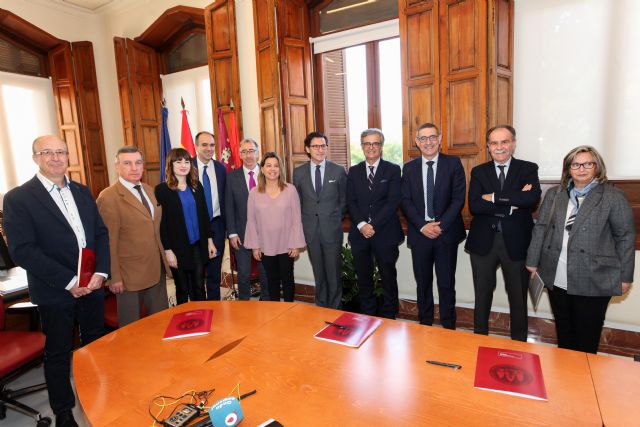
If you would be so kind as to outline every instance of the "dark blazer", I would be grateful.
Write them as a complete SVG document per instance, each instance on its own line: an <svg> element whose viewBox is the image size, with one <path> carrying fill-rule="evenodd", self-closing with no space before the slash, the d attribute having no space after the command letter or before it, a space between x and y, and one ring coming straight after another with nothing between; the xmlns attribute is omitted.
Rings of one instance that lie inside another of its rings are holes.
<svg viewBox="0 0 640 427"><path fill-rule="evenodd" d="M581 205L570 233L567 245L567 293L572 295L593 296L607 296L622 295L621 282L633 282L635 255L635 228L632 209L623 192L607 184L600 184L590 191ZM558 193L557 185L547 191L540 210L539 219L535 225L528 252L526 266L538 267L538 273L548 288L553 288L557 266L562 248L566 216L569 203L568 192L564 189ZM550 210L554 205L555 214Z"/></svg>
<svg viewBox="0 0 640 427"><path fill-rule="evenodd" d="M303 230L307 244L311 243L316 235L316 230L322 242L342 244L343 238L342 219L346 211L347 203L346 195L347 175L343 167L326 159L322 190L317 196L311 176L310 162L305 163L295 169L293 173L293 183L298 192L301 205Z"/></svg>
<svg viewBox="0 0 640 427"><path fill-rule="evenodd" d="M220 205L221 219L224 223L225 219L225 198L226 180L227 174L225 166L220 162L212 158L211 162L213 163L215 171L217 184L218 196ZM193 165L198 169L197 157L193 157L191 160Z"/></svg>
<svg viewBox="0 0 640 427"><path fill-rule="evenodd" d="M440 228L444 231L439 238L449 243L458 243L465 239L466 234L461 214L465 201L466 185L464 170L460 158L439 153L435 181L434 203L435 213L435 220L441 222ZM409 245L415 245L423 236L420 230L426 223L425 218L425 197L424 180L422 172L423 156L405 163L401 180L402 200L402 207L409 224L407 241Z"/></svg>
<svg viewBox="0 0 640 427"><path fill-rule="evenodd" d="M533 226L532 212L540 199L541 191L538 175L538 166L534 163L512 158L507 174L503 190L501 190L494 162L490 161L473 168L471 172L468 200L470 212L473 216L465 247L467 251L480 255L485 255L490 251L497 228L498 221L500 220L507 250L512 260L525 260ZM482 199L482 194L494 193L494 203ZM533 188L529 191L521 191L526 184L531 184ZM511 205L519 208L510 215Z"/></svg>
<svg viewBox="0 0 640 427"><path fill-rule="evenodd" d="M79 251L77 239L71 227L50 195L36 176L21 186L10 191L4 198L4 224L7 235L10 253L15 263L26 270L30 296L33 303L37 305L52 305L73 303L74 297L65 288L77 273ZM89 189L83 185L70 180L69 185L82 222L86 238L87 247L93 249L96 254L96 271L110 274L110 260L108 230L104 224ZM93 292L103 292L102 289Z"/></svg>
<svg viewBox="0 0 640 427"><path fill-rule="evenodd" d="M176 256L179 269L194 269L193 258L190 247L184 214L178 191L170 189L165 181L155 186L155 195L158 202L162 207L162 216L160 226L160 237L165 250L172 250ZM199 181L195 190L191 190L195 199L198 218L200 237L199 245L201 254L201 258L204 262L208 261L208 238L212 237L211 227L209 225L209 217L202 185Z"/></svg>
<svg viewBox="0 0 640 427"><path fill-rule="evenodd" d="M381 159L374 178L373 189L369 191L368 172L365 161L349 168L347 183L347 200L348 208L351 219L351 225L349 233L349 240L353 246L362 243L366 240L357 228L357 224L364 221L370 223L376 230L371 242L379 242L380 244L395 245L399 244L404 240L404 236L397 213L397 209L401 202L400 179L401 175L399 166Z"/></svg>
<svg viewBox="0 0 640 427"><path fill-rule="evenodd" d="M247 219L247 204L249 193L247 184L244 175L244 171L242 167L232 171L227 176L225 194L225 210L227 235L233 234L237 234L243 243ZM257 174L254 178L257 185Z"/></svg>

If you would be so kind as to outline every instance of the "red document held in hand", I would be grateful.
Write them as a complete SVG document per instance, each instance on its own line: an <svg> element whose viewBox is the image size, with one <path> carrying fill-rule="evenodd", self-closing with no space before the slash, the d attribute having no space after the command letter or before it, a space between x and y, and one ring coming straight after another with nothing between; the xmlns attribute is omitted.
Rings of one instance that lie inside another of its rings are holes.
<svg viewBox="0 0 640 427"><path fill-rule="evenodd" d="M174 314L170 321L163 337L164 340L196 336L210 333L212 320L213 310L209 309L198 309Z"/></svg>
<svg viewBox="0 0 640 427"><path fill-rule="evenodd" d="M332 322L328 322L329 324L315 335L316 338L356 348L360 346L377 328L382 322L382 320L364 315L352 313L344 313Z"/></svg>
<svg viewBox="0 0 640 427"><path fill-rule="evenodd" d="M484 347L479 347L478 352L474 387L481 389L493 391L539 400L547 400L547 396L542 373L539 356L536 354L512 350Z"/></svg>
<svg viewBox="0 0 640 427"><path fill-rule="evenodd" d="M78 280L78 287L86 287L89 283L92 277L95 272L96 262L96 257L95 253L92 249L88 248L83 248L79 251L78 268L77 274Z"/></svg>

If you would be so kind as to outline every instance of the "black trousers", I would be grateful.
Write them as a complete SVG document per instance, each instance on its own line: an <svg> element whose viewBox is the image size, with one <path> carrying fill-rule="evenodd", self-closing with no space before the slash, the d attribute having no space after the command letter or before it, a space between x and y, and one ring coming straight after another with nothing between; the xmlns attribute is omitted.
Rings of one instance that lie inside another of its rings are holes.
<svg viewBox="0 0 640 427"><path fill-rule="evenodd" d="M50 405L55 415L75 407L75 398L70 379L71 355L73 348L74 328L76 321L79 326L81 344L86 345L99 338L104 334L104 292L100 290L79 298L68 304L56 305L38 305L42 326L42 330L46 337L44 365L45 379L47 385Z"/></svg>
<svg viewBox="0 0 640 427"><path fill-rule="evenodd" d="M189 300L194 301L202 301L206 300L204 279L204 262L201 255L199 241L190 246L190 253L194 267L193 269L171 268L172 273L176 289L176 300L177 304L181 304L185 303Z"/></svg>
<svg viewBox="0 0 640 427"><path fill-rule="evenodd" d="M599 343L606 313L611 296L602 297L571 295L564 289L554 287L549 293L550 302L555 321L558 343L558 347L591 353L597 353Z"/></svg>
<svg viewBox="0 0 640 427"><path fill-rule="evenodd" d="M474 333L487 335L489 331L489 317L491 310L493 294L496 287L496 270L499 265L502 270L509 303L511 327L511 336L512 340L526 341L528 325L527 304L528 273L525 266L525 260L512 260L507 251L502 233L496 233L492 247L489 253L485 255L470 254L475 295L474 322Z"/></svg>
<svg viewBox="0 0 640 427"><path fill-rule="evenodd" d="M267 274L270 301L280 301L280 294L281 286L283 297L285 302L292 302L294 298L294 259L289 257L288 253L284 253L273 256L262 255L262 262Z"/></svg>
<svg viewBox="0 0 640 427"><path fill-rule="evenodd" d="M221 282L221 272L222 260L225 247L225 226L221 216L217 216L210 222L210 226L213 233L213 242L217 251L217 256L209 260L209 261L206 265L206 290L207 300L220 300L221 298L220 286Z"/></svg>
<svg viewBox="0 0 640 427"><path fill-rule="evenodd" d="M396 263L399 256L398 244L388 244L379 238L375 242L372 238L352 245L352 251L354 258L354 264L358 281L360 306L362 314L377 315L394 320L399 309L397 277ZM377 301L373 292L374 288L374 257L377 264L381 278L381 283L383 291L383 301L379 313L377 313Z"/></svg>
<svg viewBox="0 0 640 427"><path fill-rule="evenodd" d="M456 300L455 283L458 243L448 243L441 239L431 240L425 237L421 241L411 247L412 261L414 275L417 285L417 296L418 314L420 323L426 325L433 325L434 315L433 280L434 264L437 280L440 320L442 326L448 329L456 329L456 318L455 304Z"/></svg>

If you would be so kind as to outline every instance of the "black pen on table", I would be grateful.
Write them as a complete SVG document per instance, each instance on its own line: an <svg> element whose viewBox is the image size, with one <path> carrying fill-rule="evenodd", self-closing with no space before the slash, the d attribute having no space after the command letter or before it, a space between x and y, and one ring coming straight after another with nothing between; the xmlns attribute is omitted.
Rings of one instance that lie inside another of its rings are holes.
<svg viewBox="0 0 640 427"><path fill-rule="evenodd" d="M442 362L431 360L426 360L426 364L427 363L434 365L446 367L454 369L461 369L462 367L461 365Z"/></svg>
<svg viewBox="0 0 640 427"><path fill-rule="evenodd" d="M347 326L336 323L328 321L323 322L328 325L333 326L340 329L346 329L346 327Z"/></svg>

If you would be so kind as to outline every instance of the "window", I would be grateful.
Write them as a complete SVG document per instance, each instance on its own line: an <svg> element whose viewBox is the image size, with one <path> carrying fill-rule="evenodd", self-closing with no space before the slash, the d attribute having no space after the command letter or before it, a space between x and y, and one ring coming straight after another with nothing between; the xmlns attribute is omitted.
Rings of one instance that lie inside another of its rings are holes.
<svg viewBox="0 0 640 427"><path fill-rule="evenodd" d="M365 159L360 146L360 133L365 129L373 127L380 128L385 136L383 155L385 159L400 165L403 163L402 136L402 117L399 37L371 42L321 54L322 94L324 129L330 140L330 148L329 159L348 167ZM340 149L341 144L347 145L347 149Z"/></svg>
<svg viewBox="0 0 640 427"><path fill-rule="evenodd" d="M319 19L319 34L326 34L332 32L339 31L388 20L398 18L398 0L335 0L318 11Z"/></svg>
<svg viewBox="0 0 640 427"><path fill-rule="evenodd" d="M194 32L186 37L184 40L168 51L165 57L167 73L173 73L175 72L207 65L207 53L206 38L204 32Z"/></svg>

